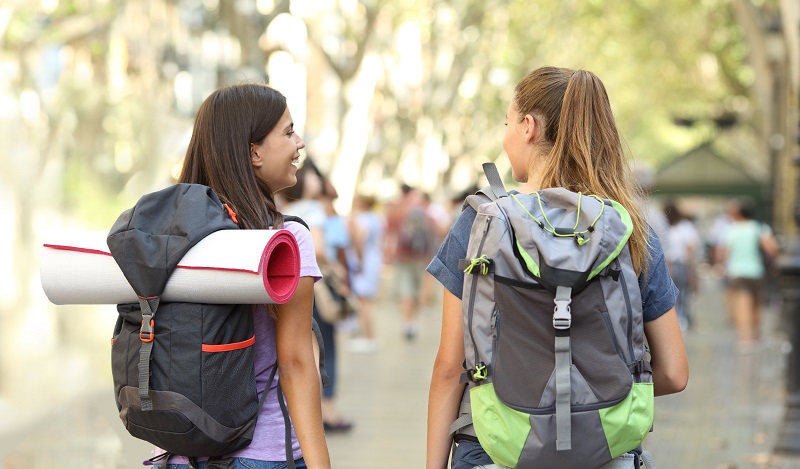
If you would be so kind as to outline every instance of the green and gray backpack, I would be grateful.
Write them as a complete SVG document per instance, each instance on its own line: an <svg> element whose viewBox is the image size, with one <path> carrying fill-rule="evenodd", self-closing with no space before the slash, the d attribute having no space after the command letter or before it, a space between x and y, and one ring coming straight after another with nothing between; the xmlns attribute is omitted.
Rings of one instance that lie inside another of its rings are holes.
<svg viewBox="0 0 800 469"><path fill-rule="evenodd" d="M491 186L466 200L478 212L471 229L466 259L459 265L464 271L463 309L466 370L462 378L468 385L461 407L461 414L451 428L458 436L473 435L496 464L518 469L548 469L597 468L639 446L652 426L654 401L651 371L644 337L641 294L627 244L633 228L628 211L615 201L553 187L528 194L507 194L493 164L483 165Z"/></svg>

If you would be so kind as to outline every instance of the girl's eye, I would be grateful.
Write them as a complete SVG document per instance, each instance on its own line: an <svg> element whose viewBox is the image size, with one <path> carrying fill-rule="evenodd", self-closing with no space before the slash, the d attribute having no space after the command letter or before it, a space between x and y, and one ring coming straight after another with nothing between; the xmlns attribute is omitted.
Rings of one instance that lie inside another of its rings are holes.
<svg viewBox="0 0 800 469"><path fill-rule="evenodd" d="M296 133L293 131L289 131L287 134L287 136L291 137Z"/></svg>

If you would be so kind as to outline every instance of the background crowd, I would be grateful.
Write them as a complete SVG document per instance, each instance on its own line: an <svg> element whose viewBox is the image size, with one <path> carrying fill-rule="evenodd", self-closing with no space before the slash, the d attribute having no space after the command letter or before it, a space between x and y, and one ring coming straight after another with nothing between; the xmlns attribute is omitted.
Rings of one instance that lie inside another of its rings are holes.
<svg viewBox="0 0 800 469"><path fill-rule="evenodd" d="M323 173L309 156L297 171L297 184L278 193L278 207L283 213L300 217L309 225L316 248L317 260L324 277L315 286L316 301L313 316L320 326L324 340L326 362L331 385L323 390L323 421L327 432L348 432L354 424L340 414L335 404L337 364L343 350L352 353L373 353L381 351L381 341L376 332L375 319L377 301L382 293L392 295L401 306L400 331L407 341L413 341L417 332L417 318L422 307L433 308L437 293L425 267L437 249L449 227L455 211L433 201L431 195L404 184L395 199L384 199L380 204L375 194L358 194L353 200L353 206L348 216L339 215L333 203L339 196L329 177ZM385 266L392 270L394 290L383 292Z"/></svg>

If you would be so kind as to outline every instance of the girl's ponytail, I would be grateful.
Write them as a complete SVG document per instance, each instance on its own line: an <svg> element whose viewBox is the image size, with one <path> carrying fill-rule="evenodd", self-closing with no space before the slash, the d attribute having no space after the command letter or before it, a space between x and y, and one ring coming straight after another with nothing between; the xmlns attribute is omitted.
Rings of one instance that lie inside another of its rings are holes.
<svg viewBox="0 0 800 469"><path fill-rule="evenodd" d="M599 177L601 169L604 173L618 174L622 170L621 166L624 162L620 140L605 89L601 81L591 72L580 70L573 72L567 84L563 97L559 116L560 128L554 142L550 158L552 173L556 184L574 191L589 192L597 192L601 187L605 193L609 182Z"/></svg>
<svg viewBox="0 0 800 469"><path fill-rule="evenodd" d="M631 254L637 273L645 269L648 253L648 228L643 214L641 202L642 196L641 188L632 178L606 90L600 79L589 71L546 67L532 72L517 86L515 98L522 115L529 113L540 115L545 123L547 140L552 146L541 164L540 181L541 188L554 187L563 187L575 192L592 194L617 201L628 210L634 223L634 231L630 241Z"/></svg>

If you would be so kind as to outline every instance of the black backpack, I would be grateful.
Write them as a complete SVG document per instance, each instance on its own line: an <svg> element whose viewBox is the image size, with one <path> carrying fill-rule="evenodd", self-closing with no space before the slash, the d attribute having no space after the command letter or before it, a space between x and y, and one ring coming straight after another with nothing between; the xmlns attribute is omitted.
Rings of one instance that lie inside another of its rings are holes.
<svg viewBox="0 0 800 469"><path fill-rule="evenodd" d="M189 457L222 456L246 447L252 440L257 418L267 392L258 400L254 368L254 344L253 305L160 302L160 297L170 276L183 256L202 239L215 231L239 229L226 207L209 187L196 184L178 184L143 196L132 209L123 212L110 230L107 240L112 255L139 298L139 303L118 304L118 318L112 338L112 371L116 403L123 423L132 436L148 441L170 453ZM291 427L279 387L279 401L284 412L287 440L287 459L291 462ZM270 387L277 369L277 362L272 368L266 390ZM325 386L324 356L319 364Z"/></svg>

